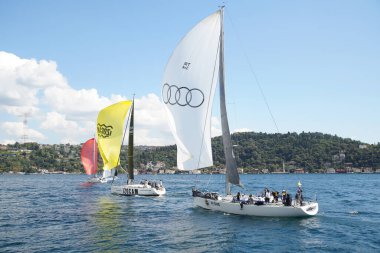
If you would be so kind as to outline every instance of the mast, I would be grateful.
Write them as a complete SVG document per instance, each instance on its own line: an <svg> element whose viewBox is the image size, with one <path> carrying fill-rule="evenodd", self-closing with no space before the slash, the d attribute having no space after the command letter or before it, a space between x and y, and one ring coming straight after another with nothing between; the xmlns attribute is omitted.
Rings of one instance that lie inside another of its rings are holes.
<svg viewBox="0 0 380 253"><path fill-rule="evenodd" d="M223 23L224 17L224 6L222 6L220 10L221 20L220 40L219 63L219 75L220 97L220 108L221 116L222 134L224 151L226 163L226 194L229 195L231 194L230 184L240 185L240 180L238 175L236 162L233 154L232 145L228 121L225 99L225 87L224 64L224 27Z"/></svg>
<svg viewBox="0 0 380 253"><path fill-rule="evenodd" d="M133 171L134 171L133 152L134 134L133 136L134 128L134 99L133 97L132 107L129 130L128 147L128 182L131 183L134 179L134 175Z"/></svg>

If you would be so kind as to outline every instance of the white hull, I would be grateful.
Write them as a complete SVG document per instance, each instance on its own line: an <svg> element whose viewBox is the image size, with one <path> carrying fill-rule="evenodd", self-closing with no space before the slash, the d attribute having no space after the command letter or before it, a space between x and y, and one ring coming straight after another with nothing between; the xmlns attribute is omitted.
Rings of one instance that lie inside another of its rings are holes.
<svg viewBox="0 0 380 253"><path fill-rule="evenodd" d="M134 195L143 196L159 196L164 195L166 194L166 190L164 187L156 188L149 186L151 185L139 184L125 184L127 185L117 186L112 186L111 189L111 193L114 194L122 195L127 196L136 196Z"/></svg>
<svg viewBox="0 0 380 253"><path fill-rule="evenodd" d="M94 183L106 183L111 182L118 179L117 177L113 178L114 177L109 177L105 178L101 177L91 177L93 178L88 178L87 182Z"/></svg>
<svg viewBox="0 0 380 253"><path fill-rule="evenodd" d="M90 177L92 178L88 178L87 182L92 183L101 183L101 178L95 177Z"/></svg>
<svg viewBox="0 0 380 253"><path fill-rule="evenodd" d="M105 177L99 178L100 183L107 183L112 182L118 179L118 177L114 176L116 177L109 177L103 178Z"/></svg>
<svg viewBox="0 0 380 253"><path fill-rule="evenodd" d="M242 215L258 216L267 217L298 217L313 216L318 213L318 203L314 202L305 201L301 207L299 204L290 206L285 206L281 203L271 203L262 205L244 204L242 208L240 202L232 202L232 196L228 196L224 198L219 198L215 200L201 197L194 197L194 201L195 205L209 210L218 211L226 213Z"/></svg>

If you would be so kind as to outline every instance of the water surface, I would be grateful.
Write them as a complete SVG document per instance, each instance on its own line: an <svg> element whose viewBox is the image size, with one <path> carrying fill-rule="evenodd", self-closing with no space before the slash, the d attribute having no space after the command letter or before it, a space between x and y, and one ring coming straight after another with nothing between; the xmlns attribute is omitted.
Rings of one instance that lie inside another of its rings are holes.
<svg viewBox="0 0 380 253"><path fill-rule="evenodd" d="M266 187L280 191L284 188L295 195L298 180L302 181L305 197L317 198L320 205L320 211L317 216L309 218L265 218L231 215L206 210L194 207L191 195L191 189L194 185L207 187L210 191L224 192L224 175L163 175L157 176L139 175L136 180L149 179L162 179L167 189L167 195L163 197L124 197L110 194L110 184L86 184L86 175L0 175L0 252L240 252L380 252L380 174L307 174L303 175L287 174L277 175L242 175L241 179L246 189L233 188L234 192L240 191L247 194L260 192Z"/></svg>

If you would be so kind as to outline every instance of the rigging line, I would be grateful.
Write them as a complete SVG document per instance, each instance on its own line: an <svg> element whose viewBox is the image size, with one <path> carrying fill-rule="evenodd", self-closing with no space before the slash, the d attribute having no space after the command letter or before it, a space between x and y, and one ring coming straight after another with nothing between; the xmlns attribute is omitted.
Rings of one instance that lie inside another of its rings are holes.
<svg viewBox="0 0 380 253"><path fill-rule="evenodd" d="M209 110L211 97L211 92L209 92L209 98L207 103L207 107L206 120L204 121L204 125L203 129L201 145L199 154L197 168L199 168L200 161L201 157L205 133L206 129L205 129L207 124L206 123L207 117L210 112L211 115L211 110ZM218 47L216 53L214 66L213 73L211 81L211 87L210 91L212 91L214 84L213 86L215 76L217 60L218 60L218 56L220 48L221 35L220 33ZM212 142L212 137L211 139L211 144ZM211 125L210 123L210 127L211 129ZM216 82L215 83L216 85Z"/></svg>
<svg viewBox="0 0 380 253"><path fill-rule="evenodd" d="M230 22L232 26L234 32L236 36L238 41L240 44L239 48L241 49L244 56L248 64L250 70L255 80L260 92L262 96L268 111L275 126L278 134L279 133L280 133L277 123L271 110L268 102L265 95L263 90L261 86L257 76L253 69L251 62L249 61L248 54L247 54L241 39L230 16L231 15L227 15Z"/></svg>
<svg viewBox="0 0 380 253"><path fill-rule="evenodd" d="M209 178L206 185L206 189L208 189L208 187L211 181L212 173L210 173L209 176Z"/></svg>
<svg viewBox="0 0 380 253"><path fill-rule="evenodd" d="M123 172L124 170L124 173L128 173L127 172L120 164L119 167Z"/></svg>
<svg viewBox="0 0 380 253"><path fill-rule="evenodd" d="M213 172L211 172L208 179L206 186L206 189L208 189L208 187L211 181L212 173ZM212 148L212 152L213 158L215 156L216 157L215 151L213 151L217 148L213 149L215 148ZM211 139L211 145L212 143L212 137Z"/></svg>

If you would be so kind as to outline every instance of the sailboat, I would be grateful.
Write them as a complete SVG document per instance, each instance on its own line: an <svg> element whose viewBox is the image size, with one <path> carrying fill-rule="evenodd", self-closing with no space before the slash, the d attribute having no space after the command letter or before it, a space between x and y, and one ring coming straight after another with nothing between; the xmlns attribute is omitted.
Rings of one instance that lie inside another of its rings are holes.
<svg viewBox="0 0 380 253"><path fill-rule="evenodd" d="M103 109L98 113L96 131L96 137L97 137L99 153L100 153L103 161L103 175L101 179L101 183L113 182L117 176L117 169L120 165L120 155L124 133L124 127L126 123L125 121L132 103L131 101L121 101L111 105Z"/></svg>
<svg viewBox="0 0 380 253"><path fill-rule="evenodd" d="M134 124L134 101L131 100L127 101L122 101L105 108L99 112L97 124L97 133L99 150L104 162L103 171L115 171L116 174L118 168L122 169L120 162L120 156L122 144L129 125L128 154L128 180L126 185L116 185L112 184L111 189L111 193L116 194L130 196L136 195L145 196L158 196L163 195L167 192L161 181L157 182L153 181L143 181L139 183L134 182L133 150Z"/></svg>
<svg viewBox="0 0 380 253"><path fill-rule="evenodd" d="M162 85L162 98L168 117L169 124L177 146L177 167L181 170L192 170L212 166L213 164L211 142L211 112L215 90L218 81L220 90L220 104L223 146L226 163L226 195L223 196L215 192L205 192L193 187L192 194L195 205L206 209L241 215L289 217L296 216L312 216L318 213L318 203L311 201L301 201L302 204L290 203L263 203L261 196L253 196L252 201L238 200L231 194L231 184L242 186L239 176L233 151L228 123L225 99L224 54L224 35L223 24L224 6L219 10L202 20L185 35L172 53L165 70Z"/></svg>
<svg viewBox="0 0 380 253"><path fill-rule="evenodd" d="M97 143L95 139L96 138L91 138L84 143L81 150L81 161L87 175L89 175L88 182L92 183L96 183L100 182L100 178L98 176L97 178L98 158L98 151Z"/></svg>

